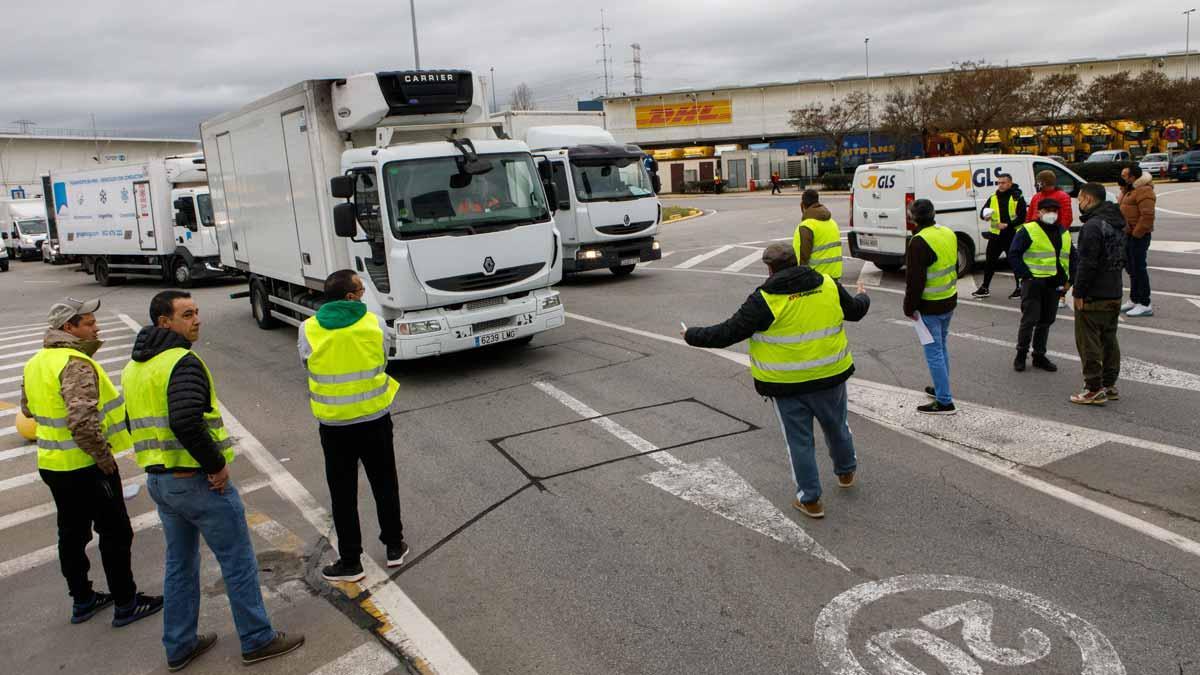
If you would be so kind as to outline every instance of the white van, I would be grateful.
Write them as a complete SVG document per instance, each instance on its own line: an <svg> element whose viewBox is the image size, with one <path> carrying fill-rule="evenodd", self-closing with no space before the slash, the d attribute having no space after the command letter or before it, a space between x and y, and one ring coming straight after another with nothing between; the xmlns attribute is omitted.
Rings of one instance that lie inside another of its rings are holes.
<svg viewBox="0 0 1200 675"><path fill-rule="evenodd" d="M991 225L979 216L995 190L997 174L1010 174L1028 202L1036 191L1034 177L1039 171L1050 170L1058 177L1057 185L1074 198L1085 181L1057 161L1045 157L1024 155L972 155L908 160L862 165L856 170L851 193L849 241L851 256L872 262L886 271L897 271L903 266L907 242L915 230L915 224L907 220L907 206L917 199L930 199L935 205L939 224L954 229L959 239L958 259L959 275L967 274L973 262L985 260L986 241L982 236ZM1074 219L1072 230L1078 227L1078 207L1073 205Z"/></svg>

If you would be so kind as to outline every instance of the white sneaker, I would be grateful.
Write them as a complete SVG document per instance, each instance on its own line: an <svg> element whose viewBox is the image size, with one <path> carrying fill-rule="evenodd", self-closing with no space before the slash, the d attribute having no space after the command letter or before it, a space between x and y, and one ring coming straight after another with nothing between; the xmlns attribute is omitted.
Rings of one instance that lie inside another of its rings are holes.
<svg viewBox="0 0 1200 675"><path fill-rule="evenodd" d="M1151 305L1136 305L1126 313L1126 316L1132 317L1153 316L1154 313Z"/></svg>
<svg viewBox="0 0 1200 675"><path fill-rule="evenodd" d="M1059 298L1058 303L1058 308L1066 308L1067 306L1065 299L1066 298Z"/></svg>
<svg viewBox="0 0 1200 675"><path fill-rule="evenodd" d="M1125 313L1132 309L1137 305L1133 301L1128 301L1123 303L1120 308L1120 312Z"/></svg>

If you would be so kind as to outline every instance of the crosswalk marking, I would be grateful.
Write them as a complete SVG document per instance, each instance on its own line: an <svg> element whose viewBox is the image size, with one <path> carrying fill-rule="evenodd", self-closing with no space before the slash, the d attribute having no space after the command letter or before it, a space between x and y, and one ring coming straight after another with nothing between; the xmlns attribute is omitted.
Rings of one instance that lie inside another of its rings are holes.
<svg viewBox="0 0 1200 675"><path fill-rule="evenodd" d="M32 324L22 327L7 327L0 330L0 340L4 340L44 335L49 326L45 321L36 324ZM98 321L96 324L102 328L119 324L118 320L106 320L102 321Z"/></svg>
<svg viewBox="0 0 1200 675"><path fill-rule="evenodd" d="M132 345L132 337L126 341L121 342L105 343L105 346L98 349L96 353L107 352L119 349L129 349ZM35 354L43 349L39 346L38 348L30 349L17 352L4 353L0 353L0 359L28 356ZM10 367L23 367L25 363L20 363Z"/></svg>
<svg viewBox="0 0 1200 675"><path fill-rule="evenodd" d="M757 262L761 262L762 258L763 249L754 249L756 250L722 269L725 271L737 272Z"/></svg>
<svg viewBox="0 0 1200 675"><path fill-rule="evenodd" d="M715 249L695 256L687 260L680 264L675 266L676 269L689 269L707 260L734 248L734 245L725 245Z"/></svg>
<svg viewBox="0 0 1200 675"><path fill-rule="evenodd" d="M17 488L37 482L39 478L39 474L35 471L0 481L0 492Z"/></svg>
<svg viewBox="0 0 1200 675"><path fill-rule="evenodd" d="M381 645L376 642L367 642L336 659L311 672L311 675L379 675L386 673L398 667L400 663L398 659Z"/></svg>
<svg viewBox="0 0 1200 675"><path fill-rule="evenodd" d="M129 357L127 356L113 357L95 361L102 365L127 361ZM23 378L23 374L0 379L0 384L10 384L14 382L20 382ZM0 370L11 370L25 367L23 362L10 365L0 366Z"/></svg>
<svg viewBox="0 0 1200 675"><path fill-rule="evenodd" d="M0 451L0 461L5 461L19 457L35 453L37 449L32 443L27 446L9 450Z"/></svg>
<svg viewBox="0 0 1200 675"><path fill-rule="evenodd" d="M56 513L56 506L54 502L48 502L36 506L27 508L23 510L0 516L0 531L4 530ZM146 482L147 474L142 473L121 482L125 485L140 485Z"/></svg>

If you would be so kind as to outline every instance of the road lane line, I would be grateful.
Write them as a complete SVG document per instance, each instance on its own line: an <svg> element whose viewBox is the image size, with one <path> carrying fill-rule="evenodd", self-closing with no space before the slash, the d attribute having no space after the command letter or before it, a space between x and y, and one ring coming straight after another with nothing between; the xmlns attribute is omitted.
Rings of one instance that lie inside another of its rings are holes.
<svg viewBox="0 0 1200 675"><path fill-rule="evenodd" d="M867 261L863 261L858 278L865 286L873 288L879 287L882 281L883 270L877 266L874 262Z"/></svg>
<svg viewBox="0 0 1200 675"><path fill-rule="evenodd" d="M674 267L674 269L689 269L707 260L734 248L734 245L725 245L718 248L693 257Z"/></svg>
<svg viewBox="0 0 1200 675"><path fill-rule="evenodd" d="M400 661L390 652L375 641L365 643L334 660L312 671L309 675L381 675L395 669L400 666Z"/></svg>
<svg viewBox="0 0 1200 675"><path fill-rule="evenodd" d="M25 486L37 482L40 477L39 473L35 471L4 480L0 480L0 492Z"/></svg>
<svg viewBox="0 0 1200 675"><path fill-rule="evenodd" d="M1181 274L1195 276L1200 276L1200 269L1192 268L1176 268L1152 266L1147 266L1147 269L1164 272Z"/></svg>
<svg viewBox="0 0 1200 675"><path fill-rule="evenodd" d="M0 341L22 338L26 338L44 335L49 327L46 321L41 322L20 327L12 327L0 328ZM96 324L102 328L118 325L119 321L111 318L110 320L98 321Z"/></svg>
<svg viewBox="0 0 1200 675"><path fill-rule="evenodd" d="M0 359L7 359L17 357L33 355L42 350L42 347L26 350L16 352L0 353ZM128 348L132 346L132 341L128 342L114 342L113 344L103 343L106 345L98 349L96 353L104 352L122 348ZM23 362L20 366L23 367Z"/></svg>
<svg viewBox="0 0 1200 675"><path fill-rule="evenodd" d="M52 501L1 516L0 517L0 531L15 527L39 518L45 517L56 513L56 504ZM147 474L142 473L121 482L123 485L140 484L145 484ZM36 480L37 473L33 474Z"/></svg>
<svg viewBox="0 0 1200 675"><path fill-rule="evenodd" d="M755 249L753 252L727 266L722 270L726 271L737 272L757 262L761 262L762 258L763 249Z"/></svg>
<svg viewBox="0 0 1200 675"><path fill-rule="evenodd" d="M105 365L129 360L129 356L121 356L97 360L97 364ZM9 384L23 380L23 375L18 375L0 379L0 384ZM24 367L24 363L10 365L0 366L0 370L20 368ZM109 378L115 377L116 373L112 373ZM6 394L0 396L8 396Z"/></svg>
<svg viewBox="0 0 1200 675"><path fill-rule="evenodd" d="M0 461L5 461L36 453L37 445L30 443L27 446L0 452Z"/></svg>
<svg viewBox="0 0 1200 675"><path fill-rule="evenodd" d="M911 430L858 403L863 389L874 389L887 407L896 409L898 396L921 398L924 394L899 387L852 378L849 386L852 411L898 433L936 448L1035 490L1087 511L1192 555L1200 557L1200 543L1144 520L1022 472L1020 464L1011 460L971 450L971 443L961 444ZM1200 452L1169 445L1056 422L1048 423L1071 428L1074 434L1084 434L1110 442L1128 445L1200 463ZM688 346L683 340L568 312L568 318L672 344ZM700 350L748 367L749 355L720 349ZM982 411L994 410L993 406L986 406L956 401L956 405ZM1008 414L1043 426L1047 421L1015 413ZM938 417L941 421L957 419L949 417ZM918 415L913 408L913 419Z"/></svg>

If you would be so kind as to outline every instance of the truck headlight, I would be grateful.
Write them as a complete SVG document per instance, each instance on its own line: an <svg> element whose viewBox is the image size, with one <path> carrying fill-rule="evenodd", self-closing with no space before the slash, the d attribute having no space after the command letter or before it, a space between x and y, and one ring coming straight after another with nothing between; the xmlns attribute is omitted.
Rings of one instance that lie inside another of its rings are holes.
<svg viewBox="0 0 1200 675"><path fill-rule="evenodd" d="M439 321L433 320L426 320L427 321L404 322L406 323L396 322L396 328L398 335L407 336L413 336L441 331L441 325Z"/></svg>
<svg viewBox="0 0 1200 675"><path fill-rule="evenodd" d="M592 249L594 250L580 250L577 255L577 258L581 260L593 260L600 259L602 255L601 251Z"/></svg>
<svg viewBox="0 0 1200 675"><path fill-rule="evenodd" d="M541 310L547 310L561 306L561 296L556 293L556 294L543 298L541 302Z"/></svg>

